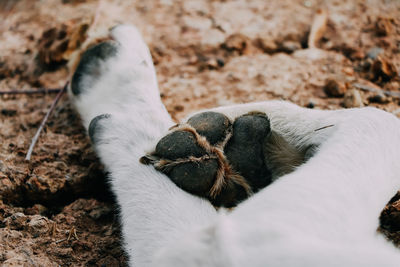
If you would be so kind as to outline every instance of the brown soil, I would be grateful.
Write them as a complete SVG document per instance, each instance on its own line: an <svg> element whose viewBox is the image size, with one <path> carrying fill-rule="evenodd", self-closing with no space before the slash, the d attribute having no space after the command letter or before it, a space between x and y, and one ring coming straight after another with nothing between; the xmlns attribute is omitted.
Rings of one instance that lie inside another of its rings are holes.
<svg viewBox="0 0 400 267"><path fill-rule="evenodd" d="M307 0L259 1L174 1L170 0L130 1L60 0L39 0L0 1L0 45L0 90L5 91L42 87L59 89L68 78L67 60L84 40L87 27L97 13L99 24L109 26L121 22L136 24L151 49L156 66L162 99L175 120L179 120L194 110L228 104L275 99L285 99L309 108L328 109L369 105L391 112L400 117L400 1L359 1L341 0L329 1ZM0 102L0 265L6 266L125 266L126 258L122 250L115 204L105 182L105 176L76 113L72 109L67 97L63 97L51 117L35 148L30 163L24 160L32 137L56 95L50 94L17 95L1 94ZM382 230L395 244L400 244L400 197L396 197L382 214ZM314 18L320 8L328 14L327 24L321 26L319 38L315 42L320 49L309 49L307 41Z"/></svg>

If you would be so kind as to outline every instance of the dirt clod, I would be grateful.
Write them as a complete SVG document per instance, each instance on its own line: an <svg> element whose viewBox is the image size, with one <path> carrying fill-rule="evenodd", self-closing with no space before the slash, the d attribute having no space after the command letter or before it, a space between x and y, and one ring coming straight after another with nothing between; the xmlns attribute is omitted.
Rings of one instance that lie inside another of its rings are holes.
<svg viewBox="0 0 400 267"><path fill-rule="evenodd" d="M331 78L328 79L327 79L323 88L325 93L329 96L332 97L339 97L343 96L346 92L347 91L347 87L345 83Z"/></svg>
<svg viewBox="0 0 400 267"><path fill-rule="evenodd" d="M389 61L378 57L373 63L371 69L374 75L374 79L380 81L386 82L389 81L397 76L397 70L395 66Z"/></svg>

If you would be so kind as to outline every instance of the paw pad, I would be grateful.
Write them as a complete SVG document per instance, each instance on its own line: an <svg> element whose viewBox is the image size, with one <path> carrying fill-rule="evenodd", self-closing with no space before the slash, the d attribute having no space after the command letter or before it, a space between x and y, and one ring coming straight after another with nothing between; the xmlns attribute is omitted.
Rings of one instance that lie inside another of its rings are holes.
<svg viewBox="0 0 400 267"><path fill-rule="evenodd" d="M264 161L263 146L271 131L269 120L265 114L256 112L246 114L237 118L232 122L224 114L213 112L203 112L192 117L184 124L180 124L172 128L170 133L163 137L158 143L154 152L141 158L141 162L145 164L152 164L158 170L164 173L178 186L188 192L208 199L216 206L232 207L271 182L271 174Z"/></svg>

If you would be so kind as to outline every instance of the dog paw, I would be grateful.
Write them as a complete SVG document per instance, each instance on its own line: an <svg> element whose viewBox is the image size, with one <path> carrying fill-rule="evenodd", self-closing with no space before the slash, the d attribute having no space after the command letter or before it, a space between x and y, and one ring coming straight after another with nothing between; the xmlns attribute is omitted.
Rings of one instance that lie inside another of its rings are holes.
<svg viewBox="0 0 400 267"><path fill-rule="evenodd" d="M209 199L214 206L232 207L267 185L272 181L271 173L265 163L263 147L271 132L269 120L265 113L253 112L241 116L232 121L221 113L213 112L203 112L192 117L185 123L174 126L169 133L160 140L156 146L155 151L141 158L141 162L145 164L152 164L158 170L166 174L177 186L190 193Z"/></svg>

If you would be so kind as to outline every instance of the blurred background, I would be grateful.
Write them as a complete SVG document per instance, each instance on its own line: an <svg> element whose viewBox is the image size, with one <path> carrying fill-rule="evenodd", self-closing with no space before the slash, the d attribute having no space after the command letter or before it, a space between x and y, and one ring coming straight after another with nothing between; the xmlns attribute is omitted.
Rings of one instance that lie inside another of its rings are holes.
<svg viewBox="0 0 400 267"><path fill-rule="evenodd" d="M51 93L17 94L18 91L41 88L60 89L71 75L68 62L74 54L80 51L88 36L99 29L106 29L120 23L129 23L137 26L150 48L156 68L161 98L174 119L178 120L194 110L229 104L276 99L287 100L308 108L329 109L374 106L400 116L400 0L279 0L194 1L152 0L141 1L105 0L0 0L0 259L0 266L124 266L126 259L120 245L119 227L115 204L104 181L105 177L76 114L65 95L56 107L39 139L30 161L24 161L32 137L56 95ZM400 241L400 203L397 196L383 213L381 230L396 243Z"/></svg>

